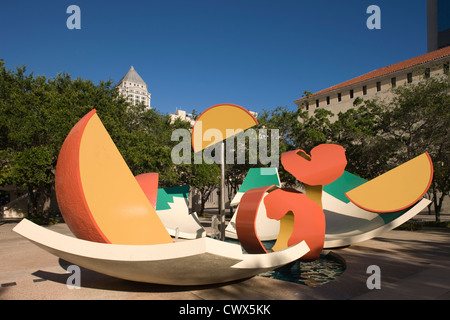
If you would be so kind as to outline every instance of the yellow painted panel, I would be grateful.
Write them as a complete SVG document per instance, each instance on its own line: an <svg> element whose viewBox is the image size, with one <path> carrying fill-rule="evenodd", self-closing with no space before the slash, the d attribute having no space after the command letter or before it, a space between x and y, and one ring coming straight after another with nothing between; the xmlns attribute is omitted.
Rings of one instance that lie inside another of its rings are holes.
<svg viewBox="0 0 450 320"><path fill-rule="evenodd" d="M427 152L417 157L353 189L346 193L347 197L356 205L366 210L376 212L384 213L398 211L409 207L421 199L430 186L433 175L433 164Z"/></svg>
<svg viewBox="0 0 450 320"><path fill-rule="evenodd" d="M245 109L239 106L230 104L221 104L210 108L203 112L198 118L194 126L192 134L192 143L195 153L215 143L222 141L239 132L238 129L243 131L258 124L257 120ZM214 137L209 141L204 138L205 133L210 134ZM222 139L215 139L219 134Z"/></svg>
<svg viewBox="0 0 450 320"><path fill-rule="evenodd" d="M173 241L130 170L96 113L89 121L84 131L81 141L79 160L80 166L80 175L85 198L97 225L112 244L124 244L143 245L169 243Z"/></svg>
<svg viewBox="0 0 450 320"><path fill-rule="evenodd" d="M280 221L280 229L278 237L276 242L272 248L273 251L279 251L288 248L288 241L291 236L294 229L294 215L290 210Z"/></svg>
<svg viewBox="0 0 450 320"><path fill-rule="evenodd" d="M322 205L322 196L323 186L321 185L313 186L305 184L305 193L308 198L318 204L321 209L323 208Z"/></svg>

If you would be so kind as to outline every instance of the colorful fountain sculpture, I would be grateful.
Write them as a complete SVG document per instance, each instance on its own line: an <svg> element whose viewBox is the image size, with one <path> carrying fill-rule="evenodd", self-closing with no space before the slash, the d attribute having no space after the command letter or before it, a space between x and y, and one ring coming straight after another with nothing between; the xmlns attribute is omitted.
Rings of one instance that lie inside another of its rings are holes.
<svg viewBox="0 0 450 320"><path fill-rule="evenodd" d="M134 177L96 113L93 109L75 125L67 137L61 149L58 160L55 185L59 207L66 223L75 237L58 234L24 219L13 230L45 250L70 262L101 273L128 280L173 285L199 285L221 283L250 277L279 267L300 259L307 260L317 259L323 249L348 245L371 238L392 229L421 211L430 202L422 197L429 187L433 172L431 160L426 153L373 180L367 182L344 171L347 162L343 147L332 144L320 145L311 150L310 155L301 150L284 153L281 158L283 167L305 185L306 193L279 187L280 183L262 182L258 187L245 190L234 203L239 205L234 221L236 234L241 244L234 244L209 238L195 216L187 212L187 191L158 189L158 174L151 173ZM217 105L207 110L201 115L203 128L219 128L227 139L227 123L242 126L244 130L258 123L244 108L233 105ZM278 233L273 231L274 227L260 228L256 222L261 215L265 215L262 224L275 218ZM271 250L265 249L260 240L275 237L277 241ZM174 242L175 232L187 240ZM200 142L200 150L207 145ZM416 175L412 182L410 175Z"/></svg>

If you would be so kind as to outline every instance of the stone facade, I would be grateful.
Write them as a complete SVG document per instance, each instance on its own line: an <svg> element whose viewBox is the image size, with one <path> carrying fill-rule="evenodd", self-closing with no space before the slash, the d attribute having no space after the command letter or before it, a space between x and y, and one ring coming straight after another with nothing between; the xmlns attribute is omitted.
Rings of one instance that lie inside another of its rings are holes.
<svg viewBox="0 0 450 320"><path fill-rule="evenodd" d="M429 77L435 77L449 72L450 54L450 47L445 48L370 72L332 87L322 90L309 97L304 97L294 101L298 107L307 110L311 116L317 108L324 108L333 112L336 120L339 112L344 112L353 107L353 102L359 97L365 100L376 99L389 101L393 96L393 88L403 85L420 81Z"/></svg>

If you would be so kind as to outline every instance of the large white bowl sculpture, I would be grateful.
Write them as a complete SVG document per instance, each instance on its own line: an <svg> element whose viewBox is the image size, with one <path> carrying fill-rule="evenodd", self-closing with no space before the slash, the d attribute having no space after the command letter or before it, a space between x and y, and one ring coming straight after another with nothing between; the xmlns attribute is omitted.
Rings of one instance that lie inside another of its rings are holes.
<svg viewBox="0 0 450 320"><path fill-rule="evenodd" d="M109 244L87 241L60 234L35 224L24 218L13 230L39 247L58 257L77 265L108 275L123 279L135 281L169 285L204 285L228 282L248 278L284 265L299 259L310 250L304 241L296 245L280 251L267 254L246 254L242 252L242 246L208 238L203 238L178 242L170 244L148 245L125 245Z"/></svg>

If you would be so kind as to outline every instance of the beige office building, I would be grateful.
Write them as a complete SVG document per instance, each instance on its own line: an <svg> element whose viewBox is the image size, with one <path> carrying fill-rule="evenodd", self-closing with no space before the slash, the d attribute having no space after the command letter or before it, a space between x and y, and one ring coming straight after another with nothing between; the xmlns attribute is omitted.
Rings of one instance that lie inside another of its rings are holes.
<svg viewBox="0 0 450 320"><path fill-rule="evenodd" d="M376 98L382 100L387 100L393 96L392 88L410 83L415 83L426 78L438 76L449 72L450 52L450 47L441 49L373 71L323 90L315 93L308 98L304 97L294 101L299 108L303 108L309 112L312 116L317 108L324 108L333 112L336 120L339 112L344 112L353 107L353 103L357 97L367 100Z"/></svg>

